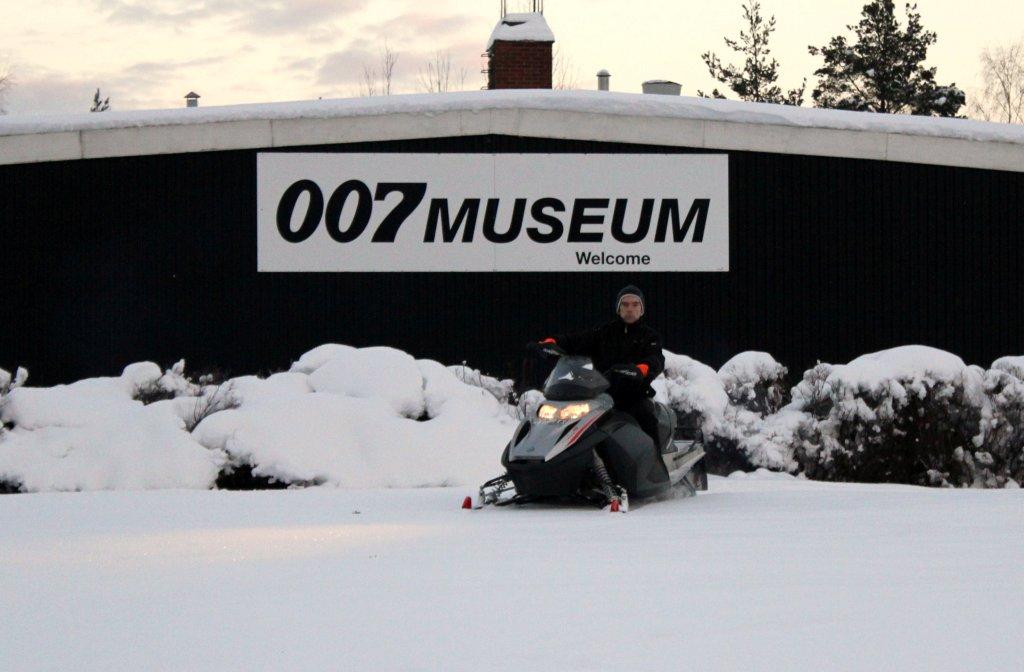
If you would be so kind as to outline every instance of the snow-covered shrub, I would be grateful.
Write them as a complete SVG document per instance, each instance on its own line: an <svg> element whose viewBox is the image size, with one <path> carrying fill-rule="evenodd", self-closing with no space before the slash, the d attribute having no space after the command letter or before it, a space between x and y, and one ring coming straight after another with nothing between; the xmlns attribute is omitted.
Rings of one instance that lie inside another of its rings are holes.
<svg viewBox="0 0 1024 672"><path fill-rule="evenodd" d="M970 466L971 461L988 461L982 418L989 412L981 368L968 366L957 356L926 346L907 346L859 357L846 365L819 365L805 374L803 382L794 390L792 408L808 414L812 420L797 426L795 454L800 467L809 477L822 480L924 484L976 485Z"/></svg>
<svg viewBox="0 0 1024 672"><path fill-rule="evenodd" d="M28 377L28 371L19 366L13 376L6 370L0 368L0 418L2 418L2 410L8 393L12 390L22 386ZM20 492L22 488L20 482L12 480L6 480L0 475L0 494L8 494ZM5 430L13 428L13 422L0 421L0 443L4 440Z"/></svg>
<svg viewBox="0 0 1024 672"><path fill-rule="evenodd" d="M12 426L0 442L0 481L18 484L22 491L64 491L110 489L207 488L212 486L224 457L220 452L208 450L194 441L184 427L184 423L167 401L145 405L133 398L141 388L153 380L155 366L141 365L128 366L120 377L94 378L48 388L19 387L5 395L0 413L3 422ZM155 376L163 375L156 366Z"/></svg>
<svg viewBox="0 0 1024 672"><path fill-rule="evenodd" d="M234 391L233 385L229 382L216 385L205 386L200 394L188 397L188 403L192 407L184 409L183 418L186 430L191 433L205 418L215 413L240 407L241 402Z"/></svg>
<svg viewBox="0 0 1024 672"><path fill-rule="evenodd" d="M535 417L539 408L542 404L544 400L544 396L542 392L538 390L525 390L519 397L514 418L521 421L527 418L531 418Z"/></svg>
<svg viewBox="0 0 1024 672"><path fill-rule="evenodd" d="M714 369L687 356L675 354L664 350L666 364L664 373L651 384L656 393L655 399L666 404L677 413L678 422L685 427L700 430L703 434L706 453L705 463L710 474L726 474L739 469L752 469L750 462L738 446L740 435L734 428L735 419L731 417L730 400L722 380Z"/></svg>
<svg viewBox="0 0 1024 672"><path fill-rule="evenodd" d="M28 371L22 367L18 367L13 377L7 370L0 369L0 396L5 395L14 389L23 385L26 381L28 377Z"/></svg>
<svg viewBox="0 0 1024 672"><path fill-rule="evenodd" d="M983 419L986 435L983 452L974 454L964 453L962 457L966 469L973 471L973 480L988 487L1000 487L1024 484L1024 357L999 359L985 375L984 384L989 403L989 410Z"/></svg>
<svg viewBox="0 0 1024 672"><path fill-rule="evenodd" d="M337 487L406 487L477 484L498 474L500 453L515 425L495 396L484 388L464 383L447 367L432 360L417 360L403 352L387 348L353 348L329 343L304 354L287 373L276 374L264 380L252 376L230 380L240 406L214 414L200 422L193 434L201 444L230 456L218 482L223 487L273 487L318 484Z"/></svg>
<svg viewBox="0 0 1024 672"><path fill-rule="evenodd" d="M724 413L720 426L708 442L708 466L711 473L725 475L737 470L752 471L758 468L792 472L798 468L793 457L794 434L805 419L798 409L781 410L790 396L785 381L787 369L766 352L744 352L732 358L718 372L730 402Z"/></svg>
<svg viewBox="0 0 1024 672"><path fill-rule="evenodd" d="M181 359L170 368L162 372L157 364L150 362L146 362L134 364L126 368L121 377L129 377L133 381L134 389L132 396L135 400L147 404L183 396L194 397L203 394L203 384L195 382L185 374L185 360Z"/></svg>
<svg viewBox="0 0 1024 672"><path fill-rule="evenodd" d="M683 416L690 416L698 421L698 426L707 434L713 434L720 426L729 403L729 399L722 381L712 368L687 356L675 354L665 350L665 371L651 384L656 393L656 400L664 402Z"/></svg>
<svg viewBox="0 0 1024 672"><path fill-rule="evenodd" d="M665 351L666 367L665 374L653 383L659 401L666 403L677 412L678 419L683 426L698 428L703 432L706 455L706 465L709 473L723 475L739 470L748 471L763 467L781 471L796 471L796 464L793 458L793 435L803 418L798 410L776 413L788 395L785 385L786 368L766 353L750 352L737 355L718 372L688 357Z"/></svg>
<svg viewBox="0 0 1024 672"><path fill-rule="evenodd" d="M460 382L486 390L500 402L506 404L514 404L514 381L510 379L501 380L485 375L481 371L468 367L464 361L463 364L447 367Z"/></svg>
<svg viewBox="0 0 1024 672"><path fill-rule="evenodd" d="M787 402L788 390L785 379L788 372L787 368L775 360L770 354L762 352L744 352L731 359L717 371L732 404L764 416L779 411Z"/></svg>

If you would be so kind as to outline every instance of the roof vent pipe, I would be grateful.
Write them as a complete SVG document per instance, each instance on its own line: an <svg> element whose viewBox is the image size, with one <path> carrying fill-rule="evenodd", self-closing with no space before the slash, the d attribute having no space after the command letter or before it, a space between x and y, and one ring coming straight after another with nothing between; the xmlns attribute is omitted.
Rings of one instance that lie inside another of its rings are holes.
<svg viewBox="0 0 1024 672"><path fill-rule="evenodd" d="M610 77L610 73L606 69L602 69L597 73L598 83L598 91L609 91Z"/></svg>

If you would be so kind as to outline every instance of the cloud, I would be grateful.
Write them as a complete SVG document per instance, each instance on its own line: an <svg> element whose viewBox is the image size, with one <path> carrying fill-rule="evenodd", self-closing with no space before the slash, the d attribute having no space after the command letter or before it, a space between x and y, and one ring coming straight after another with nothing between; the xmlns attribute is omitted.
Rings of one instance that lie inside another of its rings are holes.
<svg viewBox="0 0 1024 672"><path fill-rule="evenodd" d="M398 49L391 45L398 57L393 75L393 91L401 93L418 92L422 90L421 75L425 73L428 62L432 62L438 52L451 58L451 79L453 90L463 86L468 89L476 89L481 85L479 74L481 63L476 41L464 42L437 49L428 44L420 48ZM336 93L343 91L352 95L362 89L364 81L364 67L380 70L382 40L378 45L366 39L360 39L351 44L347 49L331 53L319 60L319 66L316 70L315 85ZM308 59L289 64L293 68L309 67Z"/></svg>
<svg viewBox="0 0 1024 672"><path fill-rule="evenodd" d="M438 44L438 48L442 48L454 37L460 37L460 33L467 32L472 29L480 29L479 17L468 15L432 16L414 13L396 17L375 27L375 32L381 37L397 42L405 41L414 42L432 41ZM482 47L486 44L488 33L478 36ZM489 26L482 29L489 31Z"/></svg>
<svg viewBox="0 0 1024 672"><path fill-rule="evenodd" d="M340 28L331 25L334 19L357 12L366 4L363 0L294 0L283 5L275 2L259 3L267 6L255 11L248 11L236 18L233 22L234 27L250 33L262 35L274 35L312 32L316 36L337 38L342 34Z"/></svg>
<svg viewBox="0 0 1024 672"><path fill-rule="evenodd" d="M91 105L92 97L96 87L94 83L80 78L71 78L52 74L39 79L27 79L19 76L5 95L7 112L14 114L88 112Z"/></svg>
<svg viewBox="0 0 1024 672"><path fill-rule="evenodd" d="M161 108L177 105L187 91L171 89L194 70L217 65L229 60L231 56L216 56L173 62L142 62L133 64L117 72L91 75L72 75L36 67L18 75L6 98L8 112L15 114L88 112L97 86L101 88L103 97L110 97L112 109Z"/></svg>
<svg viewBox="0 0 1024 672"><path fill-rule="evenodd" d="M364 68L379 69L382 49L386 43L398 56L393 82L395 89L401 91L416 91L420 89L419 76L437 52L450 54L455 80L465 69L467 85L474 89L477 85L474 76L480 68L480 55L485 45L490 26L481 24L479 17L462 14L434 16L412 11L383 22L365 26L359 30L360 37L351 41L347 47L321 56L314 83L321 87L354 87L363 84ZM308 58L291 64L295 68L309 68Z"/></svg>
<svg viewBox="0 0 1024 672"><path fill-rule="evenodd" d="M381 59L379 48L374 46L370 42L360 39L345 50L330 53L319 59L319 66L316 70L315 85L322 86L354 85L362 81L365 66L377 68Z"/></svg>
<svg viewBox="0 0 1024 672"><path fill-rule="evenodd" d="M367 0L295 0L285 3L274 0L206 0L198 3L190 0L96 0L98 8L113 22L130 25L152 25L175 29L191 28L200 23L225 21L229 31L241 31L257 35L277 35L301 33L324 28L326 24L344 15L359 11L367 4Z"/></svg>

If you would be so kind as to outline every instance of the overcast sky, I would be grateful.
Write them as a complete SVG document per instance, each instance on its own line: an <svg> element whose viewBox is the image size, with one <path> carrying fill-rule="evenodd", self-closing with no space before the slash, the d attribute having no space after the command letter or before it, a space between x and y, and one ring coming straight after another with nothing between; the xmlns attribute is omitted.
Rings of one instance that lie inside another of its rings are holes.
<svg viewBox="0 0 1024 672"><path fill-rule="evenodd" d="M420 92L418 74L436 50L449 51L457 71L465 73L463 89L480 89L485 83L483 51L498 16L499 0L269 0L0 0L5 10L0 25L0 62L11 69L15 83L3 103L10 114L88 111L95 88L100 87L115 109L182 107L187 91L199 92L203 106L358 96L364 64L373 65L385 40L398 54L394 87L400 93ZM672 2L593 0L546 0L545 16L581 88L596 88L595 72L606 67L612 74L612 90L638 92L644 79L670 79L682 83L684 95L715 86L699 56L712 49L727 61L739 61L723 46L723 36L735 36L741 28L741 2ZM979 85L978 58L982 48L1007 44L1024 38L1024 3L1019 0L974 0L968 4L946 0L918 0L924 25L940 38L929 54L928 64L937 66L939 84L955 83L969 92ZM781 65L782 86L794 86L807 76L810 90L819 60L806 52L808 44L821 45L859 19L864 0L764 0L763 14L775 14L778 26L771 45Z"/></svg>

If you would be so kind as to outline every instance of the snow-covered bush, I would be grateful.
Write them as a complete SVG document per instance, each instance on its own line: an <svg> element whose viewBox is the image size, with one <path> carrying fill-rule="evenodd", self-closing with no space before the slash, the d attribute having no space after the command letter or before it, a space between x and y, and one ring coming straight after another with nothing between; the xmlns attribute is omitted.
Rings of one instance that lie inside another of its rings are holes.
<svg viewBox="0 0 1024 672"><path fill-rule="evenodd" d="M794 392L792 409L809 414L810 422L798 423L794 436L796 461L808 477L822 480L927 484L971 485L977 483L968 465L973 461L988 461L982 417L989 412L981 368L968 366L957 356L926 346L907 346L859 357L846 365L820 365L809 371Z"/></svg>
<svg viewBox="0 0 1024 672"><path fill-rule="evenodd" d="M717 371L732 404L764 416L778 411L787 403L788 391L785 378L788 372L786 367L776 361L770 354L762 352L744 352L731 359Z"/></svg>
<svg viewBox="0 0 1024 672"><path fill-rule="evenodd" d="M708 444L708 463L710 472L724 475L738 469L749 471L759 468L792 472L798 467L793 457L794 435L805 418L799 410L791 409L782 410L789 397L785 379L788 370L769 354L762 352L744 352L732 358L718 372L730 400L720 429Z"/></svg>
<svg viewBox="0 0 1024 672"><path fill-rule="evenodd" d="M481 371L468 367L464 361L463 364L447 367L460 382L486 390L500 402L506 404L514 405L516 401L514 393L515 381L509 379L501 380L485 375Z"/></svg>
<svg viewBox="0 0 1024 672"><path fill-rule="evenodd" d="M287 372L262 379L251 377L231 379L239 407L217 413L200 422L193 434L206 447L226 453L230 457L219 483L239 487L319 484L338 487L406 487L477 484L498 474L500 453L515 425L496 397L486 389L461 382L450 369L432 360L417 360L403 352L387 348L353 348L330 343L305 353Z"/></svg>
<svg viewBox="0 0 1024 672"><path fill-rule="evenodd" d="M128 366L119 377L86 379L72 384L45 388L17 387L4 396L0 417L10 428L0 440L0 481L17 484L21 491L64 491L110 489L207 488L213 485L224 456L197 444L185 429L182 419L166 401L145 405L133 397L163 374L155 364L142 363Z"/></svg>
<svg viewBox="0 0 1024 672"><path fill-rule="evenodd" d="M675 410L682 425L701 429L704 437L707 470L713 474L726 475L737 470L751 471L763 467L781 471L796 471L796 464L792 457L793 434L803 418L798 411L775 413L788 395L785 385L786 368L766 353L749 352L738 355L725 364L719 372L688 357L665 351L666 367L664 375L653 383L659 401L666 403Z"/></svg>
<svg viewBox="0 0 1024 672"><path fill-rule="evenodd" d="M651 384L656 393L655 399L667 404L690 422L701 428L705 434L714 434L720 427L729 404L729 399L722 381L714 369L685 355L679 355L665 350L665 371Z"/></svg>
<svg viewBox="0 0 1024 672"><path fill-rule="evenodd" d="M0 369L0 416L2 416L2 410L8 393L12 390L24 384L28 376L28 371L22 367L18 367L13 377L7 370ZM21 483L11 480L6 480L0 475L0 494L7 494L21 492ZM0 442L4 439L5 430L9 429L13 427L13 423L0 422Z"/></svg>
<svg viewBox="0 0 1024 672"><path fill-rule="evenodd" d="M709 473L726 474L739 469L752 469L751 463L738 445L742 434L735 429L736 420L724 382L714 369L687 356L675 354L664 350L666 364L664 373L651 384L656 393L655 399L666 404L677 413L677 419L682 426L700 430L703 434L706 453L706 463ZM750 419L757 417L750 413Z"/></svg>
<svg viewBox="0 0 1024 672"><path fill-rule="evenodd" d="M973 472L973 481L989 487L1000 487L1024 484L1024 357L998 359L985 375L984 386L989 402L989 410L982 421L987 431L983 453L963 453L965 468Z"/></svg>

